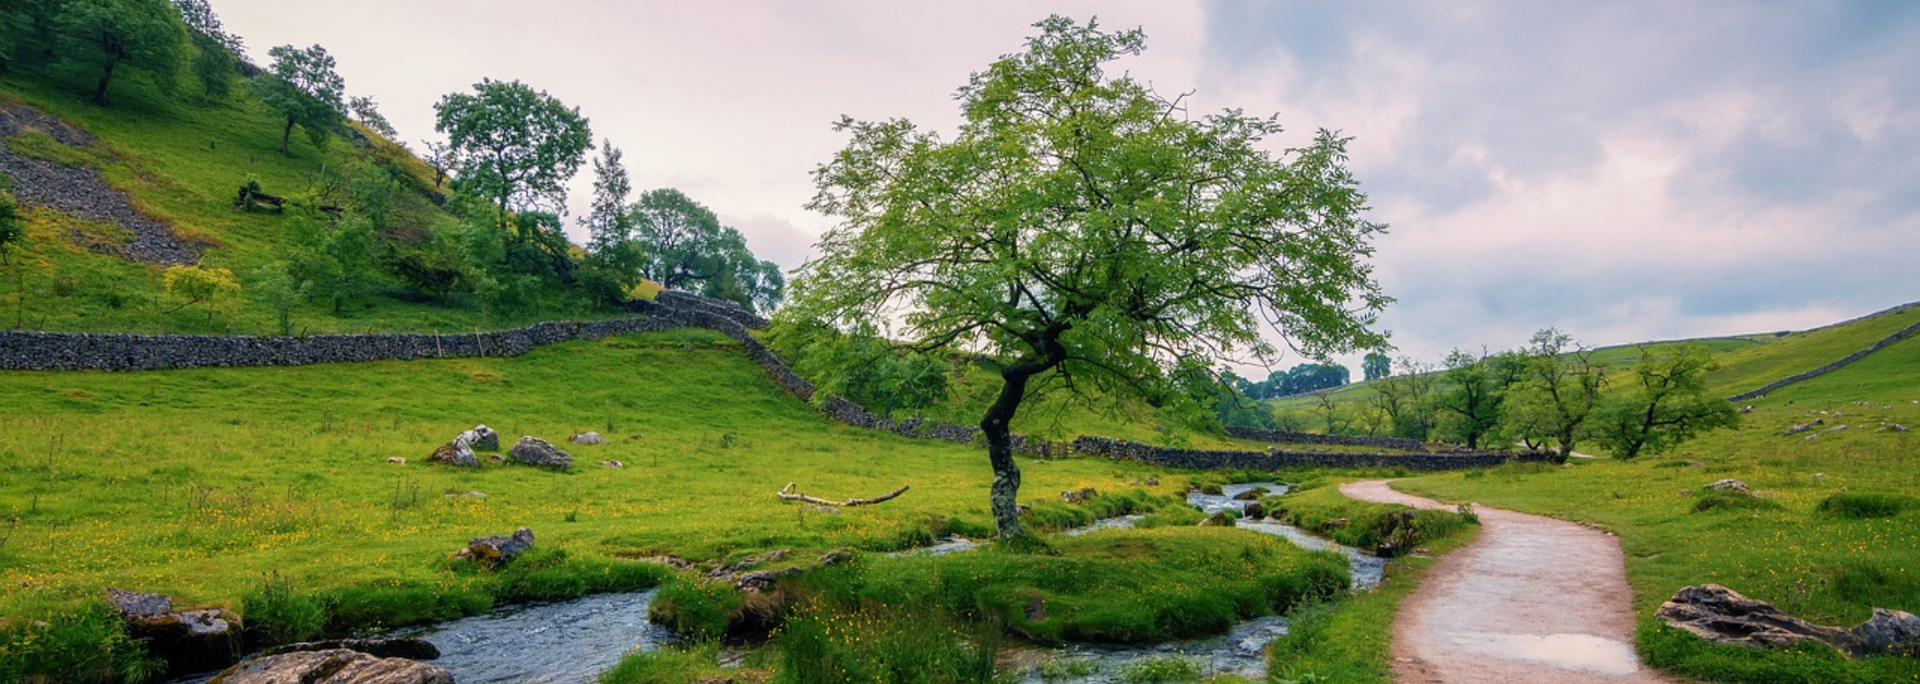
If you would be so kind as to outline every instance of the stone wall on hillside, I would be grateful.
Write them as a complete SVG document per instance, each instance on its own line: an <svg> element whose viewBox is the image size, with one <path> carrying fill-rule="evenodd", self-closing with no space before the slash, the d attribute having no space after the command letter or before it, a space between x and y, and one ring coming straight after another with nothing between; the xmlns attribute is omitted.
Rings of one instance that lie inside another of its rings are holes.
<svg viewBox="0 0 1920 684"><path fill-rule="evenodd" d="M1419 471L1455 470L1491 467L1510 462L1564 463L1565 458L1550 452L1495 452L1489 451L1441 454L1419 453L1333 453L1275 450L1261 451L1205 450L1163 447L1098 437L1083 436L1073 441L1072 448L1075 453L1136 461L1166 467L1193 469L1238 468L1260 470L1301 467L1355 468L1360 467L1401 468Z"/></svg>
<svg viewBox="0 0 1920 684"><path fill-rule="evenodd" d="M1757 389L1729 397L1727 401L1736 402L1758 398L1786 386L1821 376L1853 363L1870 354L1912 336L1920 332L1920 323L1915 323L1879 341L1867 348L1856 352L1836 361L1812 370L1775 381Z"/></svg>
<svg viewBox="0 0 1920 684"><path fill-rule="evenodd" d="M1272 430L1248 427L1229 427L1225 429L1229 436L1241 439L1287 444L1306 444L1354 446L1420 452L1426 450L1425 445L1418 440L1397 437L1328 435Z"/></svg>

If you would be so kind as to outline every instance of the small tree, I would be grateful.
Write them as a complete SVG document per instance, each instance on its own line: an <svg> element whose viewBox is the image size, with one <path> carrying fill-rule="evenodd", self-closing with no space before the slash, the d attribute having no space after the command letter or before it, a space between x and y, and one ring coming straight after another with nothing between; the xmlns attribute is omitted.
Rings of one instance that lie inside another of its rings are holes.
<svg viewBox="0 0 1920 684"><path fill-rule="evenodd" d="M164 0L70 0L57 12L60 53L63 59L79 64L95 65L100 74L93 96L94 103L103 106L108 104L107 92L116 69L122 65L148 73L162 89L171 89L188 34L176 10Z"/></svg>
<svg viewBox="0 0 1920 684"><path fill-rule="evenodd" d="M354 118L369 129L391 141L398 138L398 133L387 119L379 111L377 102L370 96L355 96L348 99L348 108Z"/></svg>
<svg viewBox="0 0 1920 684"><path fill-rule="evenodd" d="M713 211L676 189L666 188L644 192L631 208L632 238L638 245L639 273L671 289L696 289L707 296L736 302L746 307L770 312L783 296L784 279L775 263L755 259L737 229L721 225Z"/></svg>
<svg viewBox="0 0 1920 684"><path fill-rule="evenodd" d="M1436 405L1448 418L1443 424L1448 434L1470 448L1477 449L1499 426L1505 386L1491 356L1476 356L1463 350L1455 349L1446 358L1447 370L1444 377L1448 387L1436 395Z"/></svg>
<svg viewBox="0 0 1920 684"><path fill-rule="evenodd" d="M1562 457L1570 455L1578 438L1584 433L1582 427L1594 408L1605 381L1603 372L1593 364L1591 350L1574 342L1570 336L1552 328L1536 332L1521 354L1523 361L1519 379L1509 390L1505 405L1504 419L1515 437L1524 440L1530 448L1551 439Z"/></svg>
<svg viewBox="0 0 1920 684"><path fill-rule="evenodd" d="M188 29L190 41L196 53L191 64L192 71L202 86L203 97L210 101L227 97L231 91L231 82L243 45L239 38L225 32L222 23L206 0L173 0L174 7L178 10Z"/></svg>
<svg viewBox="0 0 1920 684"><path fill-rule="evenodd" d="M569 108L555 98L518 81L504 82L485 79L474 85L474 93L449 93L436 104L436 131L448 135L448 146L462 189L493 201L501 229L505 231L510 212L563 207L565 199L564 183L576 173L592 143L589 125L577 108Z"/></svg>
<svg viewBox="0 0 1920 684"><path fill-rule="evenodd" d="M1738 426L1739 416L1730 402L1710 395L1705 383L1705 374L1718 367L1706 349L1697 345L1678 345L1663 353L1651 347L1641 347L1639 363L1634 367L1629 387L1606 398L1592 411L1593 436L1600 445L1618 458L1631 459L1648 450L1661 450L1675 446L1712 429Z"/></svg>
<svg viewBox="0 0 1920 684"><path fill-rule="evenodd" d="M919 349L981 352L1002 380L998 394L980 421L992 470L991 507L1003 541L1023 536L1016 505L1021 473L1013 458L1011 427L1030 391L1046 385L1102 389L1107 396L1170 396L1178 359L1245 355L1270 363L1279 351L1261 333L1269 329L1310 358L1385 344L1369 327L1386 301L1365 262L1380 226L1362 218L1366 199L1344 167L1346 140L1323 130L1309 145L1275 156L1264 141L1279 130L1278 122L1233 111L1194 117L1130 76L1109 76L1105 64L1144 49L1142 31L1109 32L1057 16L1042 21L1022 52L1006 55L970 78L959 94L963 123L951 142L903 120L838 123L851 141L813 175L818 192L808 206L839 221L818 243L819 256L802 270L786 309L796 319L818 318L843 327L870 320L900 320L905 338Z"/></svg>
<svg viewBox="0 0 1920 684"><path fill-rule="evenodd" d="M274 47L269 52L275 62L257 81L261 99L285 119L280 153L288 155L290 135L296 124L304 129L316 146L323 144L330 134L331 127L342 118L344 110L343 102L344 82L335 70L335 60L318 44L302 49L287 45Z"/></svg>
<svg viewBox="0 0 1920 684"><path fill-rule="evenodd" d="M205 303L207 310L207 321L211 325L218 300L238 292L240 288L231 271L223 268L206 268L196 265L169 267L163 276L163 285L168 292L184 301L169 312L176 311L191 305Z"/></svg>
<svg viewBox="0 0 1920 684"><path fill-rule="evenodd" d="M10 264L10 248L24 239L24 231L15 201L10 193L0 190L0 263Z"/></svg>
<svg viewBox="0 0 1920 684"><path fill-rule="evenodd" d="M1363 378L1367 381L1372 381L1388 377L1391 373L1391 360L1386 354L1377 351L1367 353L1363 360Z"/></svg>
<svg viewBox="0 0 1920 684"><path fill-rule="evenodd" d="M285 262L275 261L262 266L253 272L247 290L249 297L273 311L276 317L279 334L285 336L292 335L291 311L299 295L299 289Z"/></svg>
<svg viewBox="0 0 1920 684"><path fill-rule="evenodd" d="M622 160L622 150L612 146L610 140L603 140L600 155L593 160L595 178L593 199L589 213L582 223L589 229L588 260L589 285L597 297L605 301L625 300L628 292L641 280L641 272L646 259L645 249L634 237L634 220L628 199L632 192L631 181Z"/></svg>

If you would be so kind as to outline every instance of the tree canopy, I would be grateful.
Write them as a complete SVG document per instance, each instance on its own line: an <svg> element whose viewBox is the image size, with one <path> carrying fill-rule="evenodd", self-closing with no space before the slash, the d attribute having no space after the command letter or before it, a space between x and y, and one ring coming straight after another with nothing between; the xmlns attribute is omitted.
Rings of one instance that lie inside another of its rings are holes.
<svg viewBox="0 0 1920 684"><path fill-rule="evenodd" d="M283 117L285 122L280 152L287 155L290 135L296 124L304 129L316 146L325 142L334 123L342 119L345 111L343 78L337 73L335 59L321 46L316 44L306 48L297 48L291 45L276 46L268 51L274 62L256 83L261 100Z"/></svg>
<svg viewBox="0 0 1920 684"><path fill-rule="evenodd" d="M63 59L96 67L100 74L93 96L94 102L103 106L108 104L108 89L117 67L124 65L147 73L163 88L173 87L183 47L187 41L187 31L176 9L165 0L72 0L59 8L56 16L59 33L59 52Z"/></svg>
<svg viewBox="0 0 1920 684"><path fill-rule="evenodd" d="M501 82L483 78L470 93L449 93L436 104L436 131L447 134L454 172L462 189L493 201L504 229L509 211L559 209L565 201L565 182L577 172L591 144L591 133L587 118L555 98L518 81Z"/></svg>
<svg viewBox="0 0 1920 684"><path fill-rule="evenodd" d="M664 188L644 192L631 208L631 239L637 248L639 274L668 288L695 290L706 296L733 301L748 307L770 312L781 300L786 285L777 264L757 259L747 247L744 236L735 228L722 225L713 211L676 189Z"/></svg>
<svg viewBox="0 0 1920 684"><path fill-rule="evenodd" d="M958 92L964 122L951 141L904 120L838 122L850 142L814 172L817 194L808 206L837 220L795 284L787 310L842 326L892 318L919 348L974 351L994 358L1004 385L982 420L993 470L992 505L1002 539L1021 536L1015 504L1020 473L1012 458L1009 425L1036 380L1126 393L1166 387L1176 359L1234 357L1272 360L1279 353L1268 332L1311 358L1385 344L1371 327L1386 302L1366 261L1383 226L1363 218L1367 200L1344 165L1346 139L1323 129L1305 146L1272 154L1266 142L1282 130L1274 117L1249 117L1234 109L1199 117L1130 77L1107 74L1107 63L1143 51L1145 38L1139 29L1113 32L1054 15L1040 23L1023 51L1004 56L973 76Z"/></svg>

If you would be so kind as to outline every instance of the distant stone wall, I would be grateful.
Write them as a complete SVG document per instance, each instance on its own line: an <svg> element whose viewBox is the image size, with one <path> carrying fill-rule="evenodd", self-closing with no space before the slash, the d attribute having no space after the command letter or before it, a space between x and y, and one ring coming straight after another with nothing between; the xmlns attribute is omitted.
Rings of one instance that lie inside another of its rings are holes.
<svg viewBox="0 0 1920 684"><path fill-rule="evenodd" d="M1272 430L1248 427L1229 427L1225 429L1229 436L1241 439L1287 444L1307 444L1353 446L1421 452L1426 450L1424 444L1418 440L1397 437L1326 435Z"/></svg>
<svg viewBox="0 0 1920 684"><path fill-rule="evenodd" d="M1072 448L1075 453L1136 461L1164 467L1195 469L1237 468L1263 470L1300 467L1352 468L1365 467L1400 468L1421 471L1455 470L1490 467L1512 462L1564 463L1564 457L1548 452L1475 452L1448 454L1413 453L1329 453L1298 451L1257 451L1205 450L1170 448L1098 437L1082 436L1073 441Z"/></svg>
<svg viewBox="0 0 1920 684"><path fill-rule="evenodd" d="M1812 370L1769 383L1761 388L1729 397L1728 401L1735 402L1754 399L1786 386L1821 376L1853 363L1870 354L1914 335L1920 332L1920 323L1915 323L1879 341L1870 347L1856 352L1836 361Z"/></svg>

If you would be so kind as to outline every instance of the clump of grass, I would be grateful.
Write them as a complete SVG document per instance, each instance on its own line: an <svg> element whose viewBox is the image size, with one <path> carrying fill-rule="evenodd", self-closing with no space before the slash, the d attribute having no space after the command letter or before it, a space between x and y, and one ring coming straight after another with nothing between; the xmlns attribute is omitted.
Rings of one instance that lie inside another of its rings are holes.
<svg viewBox="0 0 1920 684"><path fill-rule="evenodd" d="M1882 670L1848 659L1835 649L1819 643L1783 648L1756 649L1713 644L1685 631L1651 620L1642 620L1635 642L1641 655L1650 665L1679 675L1732 684L1770 684L1789 681L1810 684L1874 684L1898 681Z"/></svg>
<svg viewBox="0 0 1920 684"><path fill-rule="evenodd" d="M1920 510L1920 497L1908 494L1877 492L1838 492L1821 501L1817 510L1830 515L1852 519L1868 519L1893 517L1909 510Z"/></svg>
<svg viewBox="0 0 1920 684"><path fill-rule="evenodd" d="M598 680L598 684L694 684L698 682L737 681L755 681L736 670L724 669L718 662L719 642L707 641L688 645L667 647L648 651L635 651L626 655L612 668L602 674Z"/></svg>
<svg viewBox="0 0 1920 684"><path fill-rule="evenodd" d="M1139 659L1123 666L1119 675L1120 680L1129 684L1165 684L1194 681L1200 678L1202 671L1200 664L1191 658L1174 656Z"/></svg>
<svg viewBox="0 0 1920 684"><path fill-rule="evenodd" d="M742 596L728 583L707 581L688 575L681 575L667 582L654 597L649 609L650 621L667 627L694 640L714 640L727 636L732 618L742 607Z"/></svg>
<svg viewBox="0 0 1920 684"><path fill-rule="evenodd" d="M97 601L51 620L23 620L0 629L0 681L15 682L55 681L82 684L132 682L136 684L153 680L166 673L167 663L148 654L142 642L134 639L127 633L125 624L107 603Z"/></svg>
<svg viewBox="0 0 1920 684"><path fill-rule="evenodd" d="M1458 509L1454 511L1416 510L1406 506L1355 501L1340 494L1336 488L1322 488L1263 500L1271 515L1280 516L1291 524L1328 537L1345 545L1368 550L1389 549L1396 553L1404 553L1429 542L1449 536L1464 528L1478 523L1478 517L1469 509Z"/></svg>
<svg viewBox="0 0 1920 684"><path fill-rule="evenodd" d="M245 633L250 646L266 647L311 640L325 634L329 621L329 608L319 596L299 591L292 580L275 571L262 576L258 587L242 598L240 611L245 624Z"/></svg>
<svg viewBox="0 0 1920 684"><path fill-rule="evenodd" d="M1727 490L1716 490L1708 489L1701 492L1696 499L1692 507L1693 512L1704 512L1718 510L1777 510L1781 508L1778 503L1746 493Z"/></svg>
<svg viewBox="0 0 1920 684"><path fill-rule="evenodd" d="M951 617L938 612L900 611L897 606L866 604L852 607L830 603L813 605L783 627L777 639L779 669L774 681L785 684L836 684L859 681L915 682L929 684L985 683L994 681L994 666L999 644L996 633L968 627Z"/></svg>

